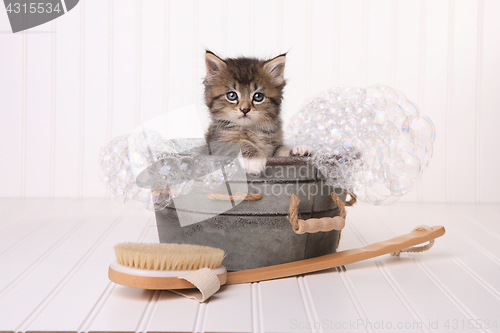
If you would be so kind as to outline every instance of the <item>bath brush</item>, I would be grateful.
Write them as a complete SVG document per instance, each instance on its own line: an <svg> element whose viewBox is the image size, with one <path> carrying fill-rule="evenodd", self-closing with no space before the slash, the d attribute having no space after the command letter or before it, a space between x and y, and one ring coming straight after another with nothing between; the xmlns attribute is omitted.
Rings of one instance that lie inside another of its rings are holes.
<svg viewBox="0 0 500 333"><path fill-rule="evenodd" d="M181 244L163 244L123 243L115 246L115 252L117 259L109 266L109 279L119 284L144 289L181 289L196 288L193 284L177 277L202 268L210 268L218 277L221 285L226 284L236 284L256 282L299 275L328 269L388 254L406 250L410 252L422 252L426 247L413 247L426 242L431 242L445 233L444 226L435 226L424 230L415 230L408 234L362 247L329 254L313 258L265 267L229 272L221 265L224 255L224 250L204 246Z"/></svg>

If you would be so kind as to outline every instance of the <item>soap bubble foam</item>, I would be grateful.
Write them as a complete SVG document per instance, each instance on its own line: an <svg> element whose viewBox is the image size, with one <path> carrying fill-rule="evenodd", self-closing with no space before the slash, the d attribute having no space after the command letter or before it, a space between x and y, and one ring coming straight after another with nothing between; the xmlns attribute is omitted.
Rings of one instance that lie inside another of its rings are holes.
<svg viewBox="0 0 500 333"><path fill-rule="evenodd" d="M154 210L156 205L157 209L162 209L171 202L171 196L168 192L162 193L163 188L157 188L152 191L138 186L136 183L136 177L152 163L160 159L166 155L176 156L175 146L170 142L166 142L159 134L152 132L134 132L134 133L117 137L102 148L98 159L100 180L104 182L114 197L120 202L125 203L131 199L135 199L141 202L149 209Z"/></svg>
<svg viewBox="0 0 500 333"><path fill-rule="evenodd" d="M286 142L292 146L306 144L314 148L315 152L311 160L327 179L329 185L342 188L357 195L360 199L376 205L393 203L417 186L432 156L435 137L435 129L431 120L425 116L421 115L416 104L408 100L402 93L384 85L374 85L366 88L348 87L337 87L321 93L305 103L301 110L293 117L286 130Z"/></svg>
<svg viewBox="0 0 500 333"><path fill-rule="evenodd" d="M219 152L218 156L210 156L207 145L204 139L166 139L161 135L153 131L138 130L128 135L117 137L101 149L98 161L100 178L118 201L124 203L132 199L142 202L147 209L154 210L161 210L172 203L177 196L189 194L196 185L200 190L208 193L215 190L234 176L241 172L242 168L236 158L239 151L239 147L230 143L211 143L211 151Z"/></svg>

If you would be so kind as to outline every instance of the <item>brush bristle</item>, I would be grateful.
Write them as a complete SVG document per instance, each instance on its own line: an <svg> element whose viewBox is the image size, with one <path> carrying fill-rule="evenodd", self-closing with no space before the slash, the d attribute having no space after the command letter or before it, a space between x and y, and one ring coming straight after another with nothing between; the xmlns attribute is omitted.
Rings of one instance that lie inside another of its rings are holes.
<svg viewBox="0 0 500 333"><path fill-rule="evenodd" d="M224 256L224 250L206 246L183 244L149 243L127 243L118 244L114 246L115 255L118 263L125 266L141 269L154 270L194 270L206 267L212 269L220 267Z"/></svg>

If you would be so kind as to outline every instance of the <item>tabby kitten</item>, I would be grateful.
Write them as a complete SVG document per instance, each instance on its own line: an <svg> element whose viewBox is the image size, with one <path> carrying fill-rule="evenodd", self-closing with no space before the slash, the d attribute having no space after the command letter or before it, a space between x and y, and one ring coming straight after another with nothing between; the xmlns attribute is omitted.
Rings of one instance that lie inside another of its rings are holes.
<svg viewBox="0 0 500 333"><path fill-rule="evenodd" d="M205 91L205 102L210 111L211 123L206 134L206 141L235 142L241 149L241 161L247 173L258 174L265 168L267 157L274 156L305 155L309 152L307 146L298 146L292 150L283 145L283 134L280 114L284 88L286 83L284 78L285 54L266 61L246 57L221 59L210 51L206 51L206 76L204 81Z"/></svg>

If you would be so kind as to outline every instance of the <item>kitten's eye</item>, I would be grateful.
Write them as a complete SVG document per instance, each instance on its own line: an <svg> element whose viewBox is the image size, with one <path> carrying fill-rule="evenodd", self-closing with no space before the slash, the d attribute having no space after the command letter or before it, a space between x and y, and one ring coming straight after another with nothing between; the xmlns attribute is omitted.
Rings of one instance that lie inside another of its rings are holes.
<svg viewBox="0 0 500 333"><path fill-rule="evenodd" d="M256 102L262 102L264 99L264 94L260 93L255 93L253 97L253 100Z"/></svg>
<svg viewBox="0 0 500 333"><path fill-rule="evenodd" d="M236 92L232 91L233 92L229 92L226 94L226 98L230 101L236 101L238 98L238 96Z"/></svg>

